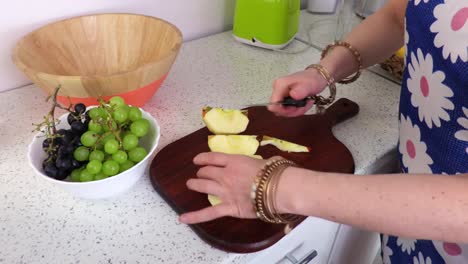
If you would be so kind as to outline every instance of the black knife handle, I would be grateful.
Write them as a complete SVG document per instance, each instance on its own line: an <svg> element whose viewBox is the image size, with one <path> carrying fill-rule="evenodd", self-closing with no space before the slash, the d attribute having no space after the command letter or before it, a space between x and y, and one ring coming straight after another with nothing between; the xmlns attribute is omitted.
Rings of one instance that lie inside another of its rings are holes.
<svg viewBox="0 0 468 264"><path fill-rule="evenodd" d="M299 100L293 99L292 97L288 96L289 97L285 97L281 103L284 106L302 107L306 106L307 102L307 101L311 99L310 97L307 97L303 99Z"/></svg>

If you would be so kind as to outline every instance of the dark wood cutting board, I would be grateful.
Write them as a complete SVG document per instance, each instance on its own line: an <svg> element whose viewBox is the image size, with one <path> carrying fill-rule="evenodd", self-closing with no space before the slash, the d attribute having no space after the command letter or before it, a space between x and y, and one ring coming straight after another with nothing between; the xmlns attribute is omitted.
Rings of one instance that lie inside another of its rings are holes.
<svg viewBox="0 0 468 264"><path fill-rule="evenodd" d="M256 107L248 108L249 124L247 130L241 134L250 135L267 135L311 147L311 153L289 153L283 152L271 145L259 147L257 153L265 159L278 155L291 160L305 168L320 171L350 173L354 173L354 163L352 155L346 147L333 136L331 129L333 125L352 117L358 113L359 109L357 104L344 98L337 101L327 109L325 114L321 115L316 114L292 118L277 117L264 107ZM151 164L150 171L151 182L156 190L175 211L179 214L204 208L210 205L207 199L207 195L188 190L185 182L190 178L195 177L198 168L193 164L192 160L198 153L210 151L207 142L207 138L210 133L207 128L202 128L168 145L157 154ZM248 220L225 217L209 222L190 226L199 237L209 244L219 249L231 252L243 253L254 252L269 247L284 236L284 225L268 224L256 219Z"/></svg>

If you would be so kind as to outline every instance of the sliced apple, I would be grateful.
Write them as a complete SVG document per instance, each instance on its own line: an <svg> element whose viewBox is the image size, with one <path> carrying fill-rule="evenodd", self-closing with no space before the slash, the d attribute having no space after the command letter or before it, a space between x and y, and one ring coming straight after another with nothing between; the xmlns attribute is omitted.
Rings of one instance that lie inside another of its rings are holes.
<svg viewBox="0 0 468 264"><path fill-rule="evenodd" d="M208 146L212 152L220 152L230 154L251 155L255 154L259 146L259 142L254 135L209 135L208 138Z"/></svg>
<svg viewBox="0 0 468 264"><path fill-rule="evenodd" d="M310 152L310 148L305 146L304 146L294 143L272 137L267 136L263 136L260 145L263 146L271 144L272 145L283 151L288 152Z"/></svg>
<svg viewBox="0 0 468 264"><path fill-rule="evenodd" d="M203 120L207 127L212 133L217 134L237 134L241 133L245 131L249 122L247 115L248 114L246 110L242 110L226 109L218 108L204 107L202 112Z"/></svg>
<svg viewBox="0 0 468 264"><path fill-rule="evenodd" d="M208 194L208 200L211 205L214 206L219 204L222 203L221 199L218 197L214 195Z"/></svg>

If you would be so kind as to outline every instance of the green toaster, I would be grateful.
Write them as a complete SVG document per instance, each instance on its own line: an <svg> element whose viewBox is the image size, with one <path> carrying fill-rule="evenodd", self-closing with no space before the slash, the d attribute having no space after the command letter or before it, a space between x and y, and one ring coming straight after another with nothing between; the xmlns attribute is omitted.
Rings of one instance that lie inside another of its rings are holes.
<svg viewBox="0 0 468 264"><path fill-rule="evenodd" d="M298 30L299 25L300 7L300 0L237 0L235 10L233 28L233 34L235 39L243 43L269 49L281 49L290 43L294 38Z"/></svg>

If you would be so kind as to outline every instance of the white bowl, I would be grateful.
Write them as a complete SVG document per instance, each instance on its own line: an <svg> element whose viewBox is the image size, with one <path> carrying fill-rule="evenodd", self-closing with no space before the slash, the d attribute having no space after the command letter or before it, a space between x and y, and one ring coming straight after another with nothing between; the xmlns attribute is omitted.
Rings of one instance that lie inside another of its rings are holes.
<svg viewBox="0 0 468 264"><path fill-rule="evenodd" d="M145 173L151 160L154 156L160 137L160 128L157 122L151 115L140 108L143 117L149 121L151 125L148 134L141 138L139 145L146 149L148 154L143 160L136 164L131 168L114 176L101 180L86 182L74 182L57 180L48 176L43 172L42 165L43 161L46 157L46 153L42 150L42 141L45 139L42 133L36 134L29 146L28 151L28 156L29 162L39 179L44 180L52 184L56 185L69 192L74 196L86 199L99 199L112 197L123 193L131 188ZM60 117L60 123L57 128L69 128L67 121L68 112Z"/></svg>

